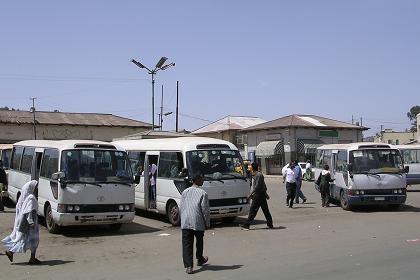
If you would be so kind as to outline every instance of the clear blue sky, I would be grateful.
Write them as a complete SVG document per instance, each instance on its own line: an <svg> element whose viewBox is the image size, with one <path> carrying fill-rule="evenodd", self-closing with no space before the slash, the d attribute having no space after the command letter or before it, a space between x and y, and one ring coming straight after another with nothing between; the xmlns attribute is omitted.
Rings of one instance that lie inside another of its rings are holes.
<svg viewBox="0 0 420 280"><path fill-rule="evenodd" d="M420 1L412 0L289 1L116 1L2 1L0 11L0 105L29 110L31 96L38 97L36 104L38 110L58 110L68 112L94 112L111 113L151 123L151 80L146 71L138 68L129 61L133 58L152 68L162 55L176 63L176 67L158 73L156 77L156 109L160 106L161 84L165 86L165 111L173 111L175 107L176 80L180 80L180 127L192 130L207 124L204 120L216 120L229 114L257 116L269 120L295 113L320 115L343 121L363 117L363 124L371 128L367 135L377 132L381 126L401 130L410 126L406 114L413 105L420 105ZM174 129L175 119L172 114L165 119L164 128Z"/></svg>

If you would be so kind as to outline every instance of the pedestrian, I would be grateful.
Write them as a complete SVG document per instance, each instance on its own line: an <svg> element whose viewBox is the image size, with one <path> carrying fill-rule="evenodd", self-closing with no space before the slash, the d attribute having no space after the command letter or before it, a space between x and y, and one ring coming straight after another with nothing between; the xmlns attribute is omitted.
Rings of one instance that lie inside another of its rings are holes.
<svg viewBox="0 0 420 280"><path fill-rule="evenodd" d="M302 183L302 170L297 161L294 161L295 168L294 169L296 181L296 188L295 203L298 204L299 204L299 198L301 198L304 204L307 200L301 189Z"/></svg>
<svg viewBox="0 0 420 280"><path fill-rule="evenodd" d="M4 211L4 206L3 197L6 195L8 183L7 178L7 176L3 166L3 163L0 159L0 212Z"/></svg>
<svg viewBox="0 0 420 280"><path fill-rule="evenodd" d="M287 193L286 204L289 208L293 208L293 202L295 198L296 194L296 180L295 167L294 162L290 162L288 166L284 171L283 176L283 184L286 180L286 189Z"/></svg>
<svg viewBox="0 0 420 280"><path fill-rule="evenodd" d="M331 178L331 175L329 171L329 166L324 164L324 168L321 172L316 182L316 183L320 188L321 197L322 203L322 207L329 207L330 197L330 182L332 182L335 180Z"/></svg>
<svg viewBox="0 0 420 280"><path fill-rule="evenodd" d="M182 242L183 262L187 274L193 274L193 254L194 236L196 240L196 253L197 265L201 266L208 262L208 257L203 255L203 245L204 231L210 227L210 212L208 196L204 190L200 188L203 184L203 175L199 174L195 174L193 177L193 185L182 192L180 207L182 238Z"/></svg>
<svg viewBox="0 0 420 280"><path fill-rule="evenodd" d="M28 264L42 264L36 257L36 252L39 242L39 228L37 212L38 208L38 202L36 196L38 183L35 179L23 185L21 195L16 205L16 214L12 233L1 241L6 248L6 252L5 253L11 262L13 262L13 257L15 253L25 253L28 249L32 252Z"/></svg>
<svg viewBox="0 0 420 280"><path fill-rule="evenodd" d="M253 162L251 166L252 166L253 176L253 188L248 198L253 200L252 201L248 217L246 222L242 225L242 229L249 231L250 225L255 218L257 214L260 206L262 210L266 219L267 227L271 229L273 228L273 224L272 217L269 210L267 200L269 199L269 195L267 193L267 188L265 183L263 174L259 170L257 162Z"/></svg>
<svg viewBox="0 0 420 280"><path fill-rule="evenodd" d="M157 167L154 163L149 166L149 172L150 188L150 192L149 196L150 200L150 208L156 208L156 179Z"/></svg>
<svg viewBox="0 0 420 280"><path fill-rule="evenodd" d="M312 166L310 162L310 161L309 159L306 163L305 170L305 174L303 175L303 179L307 181L309 181L313 180L313 177Z"/></svg>

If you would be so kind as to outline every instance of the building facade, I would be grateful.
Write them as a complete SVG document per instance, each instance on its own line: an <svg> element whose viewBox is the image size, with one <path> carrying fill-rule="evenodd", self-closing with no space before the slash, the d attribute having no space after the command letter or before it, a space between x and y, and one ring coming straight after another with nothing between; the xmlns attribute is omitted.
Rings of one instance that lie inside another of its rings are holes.
<svg viewBox="0 0 420 280"><path fill-rule="evenodd" d="M148 130L151 128L151 124L146 123L139 121L121 117L110 114L84 113L46 112L43 111L35 112L35 122L33 112L10 110L0 110L0 143L13 143L24 140L33 139L54 140L77 139L85 139L107 141L112 141L113 138L120 137Z"/></svg>
<svg viewBox="0 0 420 280"><path fill-rule="evenodd" d="M312 115L291 115L248 128L242 131L247 137L247 151L248 159L258 161L263 172L267 174L281 174L281 168L288 162L293 159L300 161L305 161L309 160L314 163L316 152L316 148L324 144L342 143L361 142L363 138L362 132L369 128Z"/></svg>
<svg viewBox="0 0 420 280"><path fill-rule="evenodd" d="M407 144L411 143L416 140L417 136L416 132L412 132L408 131L404 132L398 132L394 131L391 129L384 129L375 135L374 140L374 142L385 143L396 145L403 144Z"/></svg>

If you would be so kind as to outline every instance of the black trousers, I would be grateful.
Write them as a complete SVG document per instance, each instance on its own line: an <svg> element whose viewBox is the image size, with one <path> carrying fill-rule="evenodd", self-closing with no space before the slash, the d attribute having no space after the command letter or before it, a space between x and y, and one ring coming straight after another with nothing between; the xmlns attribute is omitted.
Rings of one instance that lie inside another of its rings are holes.
<svg viewBox="0 0 420 280"><path fill-rule="evenodd" d="M183 260L184 266L185 268L189 267L193 267L193 254L194 236L196 239L196 259L198 260L202 260L203 258L203 243L204 231L196 231L188 229L182 229L182 244Z"/></svg>
<svg viewBox="0 0 420 280"><path fill-rule="evenodd" d="M330 197L330 191L329 186L321 186L320 189L322 204L322 206L327 206L329 205Z"/></svg>
<svg viewBox="0 0 420 280"><path fill-rule="evenodd" d="M286 184L287 196L286 201L287 199L287 204L291 207L293 206L293 202L296 195L296 183L291 183L287 182Z"/></svg>
<svg viewBox="0 0 420 280"><path fill-rule="evenodd" d="M0 211L3 211L4 210L3 199L3 198L0 194Z"/></svg>
<svg viewBox="0 0 420 280"><path fill-rule="evenodd" d="M249 215L247 220L243 225L243 227L249 227L252 222L255 218L257 214L260 206L262 210L266 219L267 226L269 227L273 227L273 224L272 217L269 210L267 200L265 196L263 197L257 197L253 198L250 208Z"/></svg>

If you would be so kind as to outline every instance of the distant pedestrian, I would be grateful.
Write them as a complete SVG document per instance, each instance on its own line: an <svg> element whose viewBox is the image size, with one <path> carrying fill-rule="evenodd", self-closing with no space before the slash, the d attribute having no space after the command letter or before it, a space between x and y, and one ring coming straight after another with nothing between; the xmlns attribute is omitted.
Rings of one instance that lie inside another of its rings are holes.
<svg viewBox="0 0 420 280"><path fill-rule="evenodd" d="M257 214L260 206L262 210L266 219L267 227L271 229L273 228L273 224L272 217L269 210L267 200L269 199L269 195L267 193L267 188L265 183L263 174L258 170L258 165L255 161L252 165L252 171L254 172L253 177L253 188L248 198L253 200L252 201L247 221L241 226L245 230L249 230L250 225L255 218Z"/></svg>
<svg viewBox="0 0 420 280"><path fill-rule="evenodd" d="M303 180L310 181L314 180L313 179L312 165L311 164L309 159L306 163L305 169L305 173L303 175Z"/></svg>
<svg viewBox="0 0 420 280"><path fill-rule="evenodd" d="M208 256L203 256L203 241L205 228L206 229L210 227L210 212L208 196L204 190L200 188L203 184L203 177L200 173L193 176L193 186L183 190L180 205L181 224L182 234L182 242L183 262L186 269L186 273L191 274L193 273L193 254L194 236L196 240L196 253L197 265L200 266L204 265L208 260Z"/></svg>
<svg viewBox="0 0 420 280"><path fill-rule="evenodd" d="M0 212L3 211L4 211L4 207L3 202L5 194L6 195L8 183L7 178L6 172L5 172L2 161L0 159Z"/></svg>
<svg viewBox="0 0 420 280"><path fill-rule="evenodd" d="M299 204L299 198L301 198L304 204L307 200L301 189L302 183L302 170L300 166L297 161L294 161L295 168L294 169L296 181L296 188L295 203Z"/></svg>
<svg viewBox="0 0 420 280"><path fill-rule="evenodd" d="M335 180L331 178L331 175L329 171L329 166L324 164L324 168L321 172L316 182L316 183L320 188L321 197L322 203L322 207L329 207L330 197L330 182L332 182Z"/></svg>
<svg viewBox="0 0 420 280"><path fill-rule="evenodd" d="M156 208L156 185L157 167L154 163L149 166L149 171L150 189L149 197L150 201L150 208Z"/></svg>
<svg viewBox="0 0 420 280"><path fill-rule="evenodd" d="M38 182L34 180L25 184L22 188L22 193L16 205L16 214L12 233L1 241L6 248L6 252L5 253L11 262L13 262L13 257L14 253L24 253L29 249L31 252L31 256L28 264L40 264L41 262L36 257L36 253L39 243L39 228L37 212L38 208L38 202L36 197Z"/></svg>
<svg viewBox="0 0 420 280"><path fill-rule="evenodd" d="M295 167L294 162L290 162L288 166L284 171L283 176L283 184L285 180L286 182L286 192L287 190L286 205L290 208L294 207L293 206L293 202L295 198L296 194L296 180Z"/></svg>

